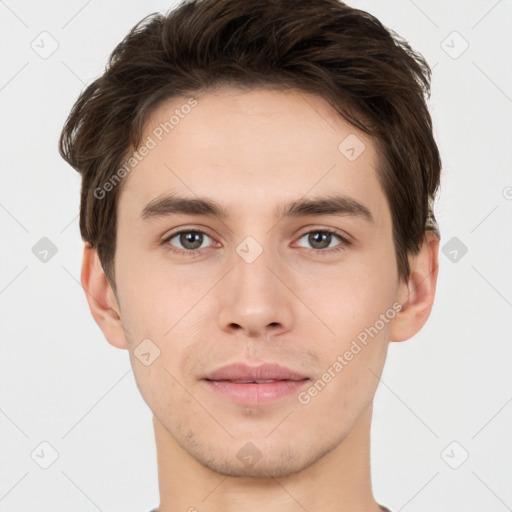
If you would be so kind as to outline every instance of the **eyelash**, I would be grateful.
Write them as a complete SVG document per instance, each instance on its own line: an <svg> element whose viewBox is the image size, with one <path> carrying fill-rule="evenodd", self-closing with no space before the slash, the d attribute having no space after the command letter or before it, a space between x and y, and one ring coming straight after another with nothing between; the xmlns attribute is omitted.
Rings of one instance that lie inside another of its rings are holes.
<svg viewBox="0 0 512 512"><path fill-rule="evenodd" d="M316 229L304 232L296 239L299 240L305 236L314 233L328 233L333 235L340 239L341 243L332 248L326 249L314 249L302 248L306 249L308 254L320 255L324 256L345 250L347 246L351 245L351 242L337 231L329 228L325 228L321 229ZM199 233L207 236L213 240L213 238L204 231L197 229L185 229L173 233L163 240L162 244L166 245L166 250L174 254L183 255L190 257L197 257L201 255L202 249L188 250L187 251L176 249L169 243L171 239L183 233Z"/></svg>

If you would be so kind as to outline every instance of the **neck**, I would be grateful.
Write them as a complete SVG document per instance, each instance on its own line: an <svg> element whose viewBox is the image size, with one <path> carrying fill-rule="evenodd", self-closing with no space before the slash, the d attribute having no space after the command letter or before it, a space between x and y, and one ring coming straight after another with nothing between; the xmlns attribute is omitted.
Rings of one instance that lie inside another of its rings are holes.
<svg viewBox="0 0 512 512"><path fill-rule="evenodd" d="M370 432L372 409L371 403L361 416L348 436L334 449L312 465L293 475L281 478L264 478L231 477L219 474L200 464L180 447L161 423L153 416L158 465L160 500L159 512L187 511L192 512L232 512L242 510L249 512L264 510L268 512L293 512L297 511L320 512L382 512L372 494L370 464Z"/></svg>

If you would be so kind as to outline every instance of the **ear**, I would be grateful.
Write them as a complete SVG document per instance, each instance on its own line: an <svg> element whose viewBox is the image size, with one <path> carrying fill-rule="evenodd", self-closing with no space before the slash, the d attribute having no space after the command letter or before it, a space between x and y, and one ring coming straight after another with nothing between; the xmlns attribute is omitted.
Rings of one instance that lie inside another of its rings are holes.
<svg viewBox="0 0 512 512"><path fill-rule="evenodd" d="M433 230L426 230L425 239L419 253L409 259L411 271L409 281L400 284L398 299L404 308L393 318L390 331L390 341L404 341L409 339L419 332L426 322L430 314L434 300L438 274L438 255L440 238Z"/></svg>
<svg viewBox="0 0 512 512"><path fill-rule="evenodd" d="M87 242L84 247L81 275L81 283L86 295L91 313L109 343L115 347L124 349L128 348L127 342L120 314L120 309L113 290L104 272L96 249L93 249Z"/></svg>

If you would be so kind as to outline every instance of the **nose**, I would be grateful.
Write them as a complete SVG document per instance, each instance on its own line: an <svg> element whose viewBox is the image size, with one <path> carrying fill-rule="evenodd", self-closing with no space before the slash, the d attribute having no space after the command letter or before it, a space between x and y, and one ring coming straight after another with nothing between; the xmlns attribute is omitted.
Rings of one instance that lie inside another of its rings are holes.
<svg viewBox="0 0 512 512"><path fill-rule="evenodd" d="M289 288L294 288L289 284L283 264L266 249L252 262L235 253L233 259L233 268L223 281L218 297L220 302L219 315L219 322L221 329L233 332L239 331L250 337L265 337L271 335L275 336L292 328L294 294Z"/></svg>

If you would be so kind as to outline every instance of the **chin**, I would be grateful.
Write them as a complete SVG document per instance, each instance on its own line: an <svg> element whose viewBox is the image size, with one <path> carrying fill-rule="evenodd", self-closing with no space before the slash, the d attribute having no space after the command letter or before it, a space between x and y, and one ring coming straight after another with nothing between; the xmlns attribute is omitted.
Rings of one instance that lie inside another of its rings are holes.
<svg viewBox="0 0 512 512"><path fill-rule="evenodd" d="M298 443L294 446L275 446L266 439L266 446L262 446L265 441L258 441L254 444L250 441L245 442L241 448L233 453L231 457L227 457L225 452L219 452L219 446L213 447L209 450L201 450L198 445L189 446L187 450L200 464L221 475L243 478L282 478L296 474L308 468L336 447L337 443L333 442L330 446L311 446L306 450L303 443Z"/></svg>

